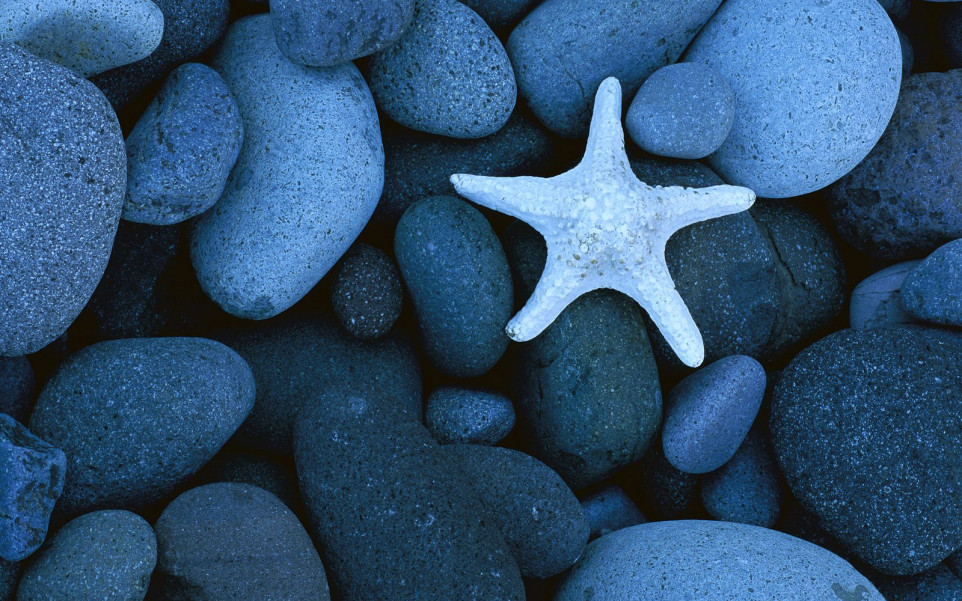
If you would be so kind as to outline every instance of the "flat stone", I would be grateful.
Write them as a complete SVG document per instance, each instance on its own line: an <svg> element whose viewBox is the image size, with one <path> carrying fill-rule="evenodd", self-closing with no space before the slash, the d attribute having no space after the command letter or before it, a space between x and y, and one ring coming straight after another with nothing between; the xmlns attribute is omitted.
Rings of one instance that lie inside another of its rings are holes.
<svg viewBox="0 0 962 601"><path fill-rule="evenodd" d="M339 262L332 289L332 306L335 314L343 327L354 336L361 339L377 338L387 333L400 315L403 301L403 291L397 267L385 252L370 245L356 242Z"/></svg>
<svg viewBox="0 0 962 601"><path fill-rule="evenodd" d="M515 411L511 400L504 395L496 392L445 386L432 391L427 401L425 413L425 425L437 441L443 444L463 443L495 445L510 433L515 424Z"/></svg>
<svg viewBox="0 0 962 601"><path fill-rule="evenodd" d="M581 496L580 497L581 506L590 527L589 542L599 537L621 529L647 522L645 517L637 506L620 486L609 484Z"/></svg>
<svg viewBox="0 0 962 601"><path fill-rule="evenodd" d="M880 327L889 327L916 322L915 318L902 307L900 296L901 285L908 274L920 261L906 261L885 268L866 278L853 289L850 300L850 327L854 329L868 329Z"/></svg>
<svg viewBox="0 0 962 601"><path fill-rule="evenodd" d="M962 240L955 240L940 247L909 271L902 284L900 296L901 305L909 314L923 321L950 326L962 327Z"/></svg>

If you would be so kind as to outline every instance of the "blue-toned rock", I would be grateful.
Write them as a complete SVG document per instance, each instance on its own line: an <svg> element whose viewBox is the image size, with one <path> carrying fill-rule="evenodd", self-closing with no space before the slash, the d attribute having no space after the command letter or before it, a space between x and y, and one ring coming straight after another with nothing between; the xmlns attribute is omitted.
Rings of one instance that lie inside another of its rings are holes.
<svg viewBox="0 0 962 601"><path fill-rule="evenodd" d="M879 140L895 108L901 76L901 50L895 27L876 0L852 0L843 11L837 3L820 0L738 0L725 2L687 49L684 61L709 65L722 75L735 92L737 109L732 130L720 148L709 159L710 164L728 183L750 187L761 197L780 198L797 196L826 187L854 168Z"/></svg>
<svg viewBox="0 0 962 601"><path fill-rule="evenodd" d="M860 574L846 561L821 547L779 532L742 524L692 520L648 523L615 532L590 543L584 556L561 582L554 601L614 600L621 599L684 601L697 598L715 601L741 601L745 599L777 599L781 601L820 601L828 599L850 601L885 601L870 581Z"/></svg>
<svg viewBox="0 0 962 601"><path fill-rule="evenodd" d="M941 37L942 47L951 68L962 68L962 5L955 4L947 7L947 10L943 13L940 31Z"/></svg>
<svg viewBox="0 0 962 601"><path fill-rule="evenodd" d="M301 412L294 432L294 455L302 494L309 513L310 525L322 551L334 598L367 601L387 599L445 599L522 601L525 597L521 574L497 525L488 516L469 479L422 425L397 408L361 395L327 394Z"/></svg>
<svg viewBox="0 0 962 601"><path fill-rule="evenodd" d="M35 375L30 363L26 357L0 357L0 413L6 414L23 423L28 420L31 407L37 393L37 383Z"/></svg>
<svg viewBox="0 0 962 601"><path fill-rule="evenodd" d="M633 141L646 151L656 155L687 159L697 159L707 156L720 147L731 130L735 114L735 94L722 76L709 67L698 63L678 63L660 68L646 79L632 101L625 119L625 129Z"/></svg>
<svg viewBox="0 0 962 601"><path fill-rule="evenodd" d="M149 0L87 0L80 2L73 0L6 0L0 7L0 42L14 42L37 56L50 60L73 70L84 78L143 59L152 53L161 42L164 28L164 17L157 5Z"/></svg>
<svg viewBox="0 0 962 601"><path fill-rule="evenodd" d="M56 532L25 568L17 592L17 601L66 601L78 599L96 599L124 601L141 601L147 593L147 586L157 561L157 541L153 529L142 517L125 510L105 510L88 513L69 522Z"/></svg>
<svg viewBox="0 0 962 601"><path fill-rule="evenodd" d="M381 193L384 178L383 157L377 114L366 83L352 63L328 69L314 69L290 63L279 51L273 37L269 15L261 14L235 21L212 62L237 100L244 126L245 142L221 200L195 223L191 239L191 258L201 285L210 298L232 315L250 319L266 319L287 309L309 292L350 246L372 214Z"/></svg>
<svg viewBox="0 0 962 601"><path fill-rule="evenodd" d="M679 470L670 463L665 456L660 440L642 459L639 463L631 467L636 476L633 480L638 484L632 490L638 499L639 505L645 515L653 520L671 520L686 519L692 517L697 495L698 477Z"/></svg>
<svg viewBox="0 0 962 601"><path fill-rule="evenodd" d="M905 78L895 113L885 133L869 155L854 170L828 189L829 209L840 236L858 249L874 257L890 260L921 258L942 244L962 236L962 206L955 199L962 197L962 179L955 177L962 167L962 68L942 73L918 73Z"/></svg>
<svg viewBox="0 0 962 601"><path fill-rule="evenodd" d="M700 483L702 503L712 517L722 521L743 523L769 528L773 527L778 519L782 498L782 493L777 463L765 433L753 427L733 457L720 468L704 476Z"/></svg>
<svg viewBox="0 0 962 601"><path fill-rule="evenodd" d="M672 389L665 406L666 415L662 433L663 450L668 461L677 468L688 473L701 474L716 470L733 457L747 434L759 409L765 392L766 380L764 368L753 358L742 355L733 355L721 359L699 369L684 379Z"/></svg>
<svg viewBox="0 0 962 601"><path fill-rule="evenodd" d="M18 562L10 562L0 558L0 601L13 601L19 578L21 564Z"/></svg>
<svg viewBox="0 0 962 601"><path fill-rule="evenodd" d="M67 460L63 451L43 440L8 415L0 414L0 558L7 561L19 561L30 555L39 547L45 538L51 513L64 488Z"/></svg>
<svg viewBox="0 0 962 601"><path fill-rule="evenodd" d="M403 298L403 291L397 267L386 253L368 244L356 243L348 251L339 263L332 289L332 306L335 314L343 327L354 336L361 339L370 339L382 336L390 330L401 313Z"/></svg>
<svg viewBox="0 0 962 601"><path fill-rule="evenodd" d="M68 69L34 56L12 43L0 43L0 173L0 210L5 225L0 229L0 346L0 355L18 356L36 352L59 337L75 319L89 299L105 269L120 216L126 182L126 166L121 129L114 112L99 90Z"/></svg>
<svg viewBox="0 0 962 601"><path fill-rule="evenodd" d="M911 315L923 321L957 327L962 326L962 238L943 245L914 267L906 276L902 284L900 296L902 307Z"/></svg>
<svg viewBox="0 0 962 601"><path fill-rule="evenodd" d="M880 327L889 327L916 322L915 318L902 307L901 298L901 285L908 274L920 261L906 261L885 268L866 278L853 289L850 300L850 327L854 329L868 329Z"/></svg>
<svg viewBox="0 0 962 601"><path fill-rule="evenodd" d="M157 592L160 599L282 599L292 601L330 601L330 595L324 567L310 537L295 515L277 497L256 486L233 483L215 483L191 489L174 499L162 513L156 524L158 551L157 568L151 581L151 593Z"/></svg>
<svg viewBox="0 0 962 601"><path fill-rule="evenodd" d="M291 510L297 512L302 511L302 503L298 489L297 478L291 458L283 455L283 464L278 456L270 457L244 452L222 450L199 472L193 481L194 487L206 484L220 482L229 482L252 485L265 490L278 498Z"/></svg>
<svg viewBox="0 0 962 601"><path fill-rule="evenodd" d="M514 71L503 46L485 22L473 11L456 0L419 0L416 4L412 25L397 42L372 57L368 67L368 79L378 106L397 123L416 130L458 138L479 138L495 133L504 126L514 109L517 93Z"/></svg>
<svg viewBox="0 0 962 601"><path fill-rule="evenodd" d="M595 93L601 81L610 76L618 77L626 98L632 98L644 80L657 69L674 62L720 4L720 0L695 0L681 4L670 0L618 0L606 3L602 10L594 0L546 0L532 10L512 32L507 43L507 50L517 75L519 92L536 116L552 131L566 137L586 137Z"/></svg>
<svg viewBox="0 0 962 601"><path fill-rule="evenodd" d="M237 105L220 76L213 69L198 63L187 63L173 71L158 95L148 107L127 139L128 185L122 217L127 220L155 225L167 225L180 222L198 215L213 206L222 195L229 174L240 152L243 139L243 129Z"/></svg>
<svg viewBox="0 0 962 601"><path fill-rule="evenodd" d="M437 196L418 201L407 210L398 224L395 236L395 256L417 317L425 352L432 363L445 373L459 377L478 376L490 370L506 350L509 341L504 329L512 313L513 289L510 270L501 243L482 214L468 203L453 197Z"/></svg>
<svg viewBox="0 0 962 601"><path fill-rule="evenodd" d="M367 0L360 2L353 0L275 0L269 4L277 46L290 61L310 66L327 67L338 65L373 53L395 43L410 25L416 4L415 0Z"/></svg>
<svg viewBox="0 0 962 601"><path fill-rule="evenodd" d="M892 577L873 577L873 582L881 593L883 593L887 601L962 601L962 582L946 565L939 565L931 569L914 576Z"/></svg>
<svg viewBox="0 0 962 601"><path fill-rule="evenodd" d="M770 429L776 457L793 494L803 507L815 514L823 527L861 560L887 575L915 574L935 566L962 545L962 433L957 424L962 405L962 367L957 360L962 347L957 338L923 330L889 329L841 330L815 343L796 356L782 373L772 395Z"/></svg>
<svg viewBox="0 0 962 601"><path fill-rule="evenodd" d="M515 423L515 412L511 400L501 393L452 387L441 387L434 390L428 398L425 413L425 425L438 442L443 444L452 443L465 443L495 445L508 435Z"/></svg>
<svg viewBox="0 0 962 601"><path fill-rule="evenodd" d="M897 28L902 55L902 75L903 79L907 77L912 73L914 66L914 50L910 38L903 32Z"/></svg>
<svg viewBox="0 0 962 601"><path fill-rule="evenodd" d="M580 497L581 506L590 527L589 541L612 532L625 528L647 522L645 517L637 506L620 486L613 485L606 485Z"/></svg>
<svg viewBox="0 0 962 601"><path fill-rule="evenodd" d="M68 357L43 389L30 420L31 430L65 451L68 462L66 485L56 508L66 516L100 508L137 507L160 499L199 470L222 446L246 418L254 402L254 379L248 366L236 352L218 342L200 338L147 338L106 341L89 346Z"/></svg>
<svg viewBox="0 0 962 601"><path fill-rule="evenodd" d="M478 13L491 28L497 30L502 30L514 25L536 4L538 0L465 0L461 2Z"/></svg>

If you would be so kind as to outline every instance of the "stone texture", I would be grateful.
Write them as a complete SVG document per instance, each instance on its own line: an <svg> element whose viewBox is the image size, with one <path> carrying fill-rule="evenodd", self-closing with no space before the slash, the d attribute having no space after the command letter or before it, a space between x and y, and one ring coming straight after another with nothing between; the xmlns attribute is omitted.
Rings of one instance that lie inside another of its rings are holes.
<svg viewBox="0 0 962 601"><path fill-rule="evenodd" d="M769 528L774 526L778 518L782 500L782 492L778 466L765 432L760 428L754 428L749 433L731 460L718 469L702 477L700 484L701 497L704 507L711 516L722 521L744 523Z"/></svg>
<svg viewBox="0 0 962 601"><path fill-rule="evenodd" d="M30 363L26 357L0 357L0 413L5 413L24 424L28 419L30 410L37 392L37 384L35 375Z"/></svg>
<svg viewBox="0 0 962 601"><path fill-rule="evenodd" d="M614 485L606 485L581 496L581 505L590 529L589 541L621 529L647 522L640 510L621 487Z"/></svg>
<svg viewBox="0 0 962 601"><path fill-rule="evenodd" d="M691 517L697 495L698 477L679 470L669 463L660 444L656 443L637 465L630 467L635 485L632 491L637 495L639 506L646 516L654 520L677 520Z"/></svg>
<svg viewBox="0 0 962 601"><path fill-rule="evenodd" d="M504 395L496 392L455 387L440 387L432 391L428 399L425 412L425 425L437 441L443 444L456 443L465 443L495 445L508 435L515 424L515 411L511 400Z"/></svg>
<svg viewBox="0 0 962 601"><path fill-rule="evenodd" d="M948 243L937 249L912 269L906 276L902 284L900 298L902 307L911 315L923 321L950 326L962 327L962 238Z"/></svg>
<svg viewBox="0 0 962 601"><path fill-rule="evenodd" d="M850 327L854 329L868 329L880 327L889 327L916 321L902 306L900 297L901 285L908 274L920 261L906 261L885 268L866 278L853 289L850 300Z"/></svg>
<svg viewBox="0 0 962 601"><path fill-rule="evenodd" d="M252 485L271 493L283 502L290 509L295 512L301 512L302 505L292 458L284 456L284 463L266 456L243 452L221 450L193 479L194 487L217 482L229 482Z"/></svg>
<svg viewBox="0 0 962 601"><path fill-rule="evenodd" d="M464 4L479 14L492 29L501 30L513 26L536 4L538 0L464 0Z"/></svg>
<svg viewBox="0 0 962 601"><path fill-rule="evenodd" d="M363 339L377 338L387 333L400 315L403 301L403 292L397 267L386 253L368 244L356 243L348 251L339 263L332 288L332 306L335 314L343 327L355 337Z"/></svg>
<svg viewBox="0 0 962 601"><path fill-rule="evenodd" d="M931 569L914 576L900 577L874 577L873 581L880 592L884 594L887 601L962 601L962 580L956 577L949 568L944 565L939 565Z"/></svg>

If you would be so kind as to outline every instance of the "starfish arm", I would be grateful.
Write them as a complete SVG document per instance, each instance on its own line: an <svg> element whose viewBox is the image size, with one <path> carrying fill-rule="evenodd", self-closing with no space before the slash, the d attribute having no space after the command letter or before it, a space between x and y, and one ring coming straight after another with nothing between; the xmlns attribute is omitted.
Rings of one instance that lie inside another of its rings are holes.
<svg viewBox="0 0 962 601"><path fill-rule="evenodd" d="M460 195L475 203L493 210L525 221L537 229L549 214L553 199L557 196L557 192L550 179L526 176L520 177L496 177L461 174L455 174L450 177L450 181Z"/></svg>
<svg viewBox="0 0 962 601"><path fill-rule="evenodd" d="M672 227L674 231L695 223L744 211L752 206L756 197L753 191L744 187L725 185L720 185L704 188L685 188L676 186L664 188L652 188L657 195L659 218Z"/></svg>
<svg viewBox="0 0 962 601"><path fill-rule="evenodd" d="M552 324L565 308L582 294L587 292L578 273L570 272L554 263L550 246L547 264L531 296L523 307L507 324L506 333L513 341L524 342L536 337Z"/></svg>
<svg viewBox="0 0 962 601"><path fill-rule="evenodd" d="M615 77L609 77L601 83L596 93L585 154L579 167L583 169L593 169L601 171L609 171L617 167L623 170L628 169L628 161L625 149L624 132L622 124L622 95L620 83Z"/></svg>

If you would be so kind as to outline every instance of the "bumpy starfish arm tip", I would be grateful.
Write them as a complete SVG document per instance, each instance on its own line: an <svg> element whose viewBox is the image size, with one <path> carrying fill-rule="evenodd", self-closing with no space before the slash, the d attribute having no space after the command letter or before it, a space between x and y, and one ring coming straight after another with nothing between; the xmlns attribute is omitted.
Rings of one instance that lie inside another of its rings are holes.
<svg viewBox="0 0 962 601"><path fill-rule="evenodd" d="M505 330L510 339L519 342L524 342L535 338L554 322L564 309L586 290L581 287L581 279L575 274L571 274L560 268L553 268L550 259L531 296L525 305L508 323Z"/></svg>
<svg viewBox="0 0 962 601"><path fill-rule="evenodd" d="M674 231L698 222L734 214L747 210L754 204L756 197L754 191L743 187L724 185L719 185L706 188L695 189L678 187L660 188L653 188L657 194L659 218L671 225Z"/></svg>
<svg viewBox="0 0 962 601"><path fill-rule="evenodd" d="M621 117L622 99L621 85L615 77L609 77L601 83L596 93L585 153L581 165L594 165L602 169L605 165L622 160L627 163L624 147L624 134Z"/></svg>

